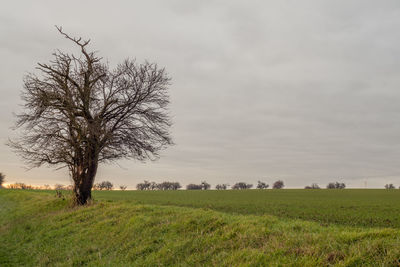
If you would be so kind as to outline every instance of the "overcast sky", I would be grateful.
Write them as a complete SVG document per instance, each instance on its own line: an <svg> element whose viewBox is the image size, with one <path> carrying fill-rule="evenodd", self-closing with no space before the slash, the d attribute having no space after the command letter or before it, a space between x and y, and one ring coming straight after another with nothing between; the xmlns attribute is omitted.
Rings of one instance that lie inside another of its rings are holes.
<svg viewBox="0 0 400 267"><path fill-rule="evenodd" d="M171 109L174 125L171 132L176 145L165 150L157 162L120 161L119 165L101 165L96 181L108 179L117 185L124 184L131 188L144 179L159 181L172 180L186 184L206 180L212 184L263 180L269 183L281 178L290 189L317 182L324 187L328 181L344 181L349 187L382 187L387 183L400 184L400 1L324 1L320 0L310 1L216 1L160 0L149 1L2 1L0 13L0 172L5 173L7 182L23 182L35 185L69 183L67 171L55 171L45 167L28 171L24 170L24 164L5 144L8 138L16 135L11 129L15 120L12 113L19 111L23 75L34 70L36 62L48 62L54 49L70 51L71 43L59 35L53 25L60 25L68 34L92 39L91 47L113 66L127 57L155 62L164 67L173 79L170 89Z"/></svg>

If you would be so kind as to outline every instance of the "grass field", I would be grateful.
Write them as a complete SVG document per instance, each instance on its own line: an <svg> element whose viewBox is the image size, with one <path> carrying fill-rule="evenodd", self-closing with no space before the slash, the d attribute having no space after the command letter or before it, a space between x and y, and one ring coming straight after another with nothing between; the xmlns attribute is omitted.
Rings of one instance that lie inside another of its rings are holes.
<svg viewBox="0 0 400 267"><path fill-rule="evenodd" d="M93 194L96 199L108 201L129 201L140 204L168 205L211 209L235 214L272 215L283 218L310 220L325 224L333 223L354 226L383 227L393 227L400 228L400 190L389 190L373 189L369 190L361 189L331 190L316 190L288 189L286 190L237 190L217 191L213 190L205 191L123 191L97 191Z"/></svg>
<svg viewBox="0 0 400 267"><path fill-rule="evenodd" d="M202 266L206 265L227 266L399 266L400 260L399 193L395 190L326 190L210 191L143 192L129 191L95 192L95 203L87 207L71 207L68 199L55 198L53 191L0 190L0 266L167 266Z"/></svg>

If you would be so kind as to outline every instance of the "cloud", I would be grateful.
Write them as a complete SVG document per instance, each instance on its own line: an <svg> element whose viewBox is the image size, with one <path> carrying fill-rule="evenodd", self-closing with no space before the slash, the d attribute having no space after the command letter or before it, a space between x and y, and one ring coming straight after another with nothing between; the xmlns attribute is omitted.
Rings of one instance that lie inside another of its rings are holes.
<svg viewBox="0 0 400 267"><path fill-rule="evenodd" d="M186 183L207 179L212 183L245 180L252 182L262 178L270 182L276 178L282 178L289 187L303 186L312 182L323 184L336 179L343 179L353 186L364 186L364 179L372 181L367 185L380 187L388 182L400 182L398 164L400 149L397 139L400 133L399 49L400 5L398 1L373 2L357 1L204 1L192 2L176 1L121 1L116 4L105 1L70 2L62 6L52 1L36 3L25 1L23 10L20 3L8 2L0 12L0 56L6 64L0 65L0 85L4 96L1 100L0 136L1 142L14 134L9 129L13 121L10 111L17 111L23 75L28 71L33 71L35 62L49 60L55 48L70 49L70 44L58 35L53 25L62 25L67 32L92 39L92 47L113 66L126 57L136 57L138 61L148 59L166 67L173 79L171 90L171 111L174 122L172 132L177 145L164 151L159 162L143 164L132 161L122 161L123 169L116 166L101 166L98 179L107 178L123 184L133 185L141 179L163 179L167 177ZM54 173L46 169L21 174L16 165L24 165L4 146L0 146L0 157L2 172L28 182L44 182L51 184ZM66 177L66 173L62 172L56 177Z"/></svg>

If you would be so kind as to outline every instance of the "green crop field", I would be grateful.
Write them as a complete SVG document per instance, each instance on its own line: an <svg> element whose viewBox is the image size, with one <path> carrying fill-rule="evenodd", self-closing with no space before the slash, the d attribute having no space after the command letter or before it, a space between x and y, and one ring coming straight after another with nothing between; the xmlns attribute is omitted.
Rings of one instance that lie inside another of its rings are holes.
<svg viewBox="0 0 400 267"><path fill-rule="evenodd" d="M334 223L353 226L392 227L400 228L400 190L386 190L376 189L372 190L358 189L334 190L319 190L287 189L285 190L235 190L217 191L213 190L203 191L123 191L97 191L94 195L95 199L110 201L122 200L142 204L169 205L212 209L235 214L272 215L282 218L290 218L317 221L322 224Z"/></svg>
<svg viewBox="0 0 400 267"><path fill-rule="evenodd" d="M72 207L67 194L66 199L56 198L54 191L25 190L0 190L0 266L290 266L400 266L400 224L399 220L400 190L347 190L293 190L197 191L158 191L150 192L124 191L94 192L95 201L87 207Z"/></svg>

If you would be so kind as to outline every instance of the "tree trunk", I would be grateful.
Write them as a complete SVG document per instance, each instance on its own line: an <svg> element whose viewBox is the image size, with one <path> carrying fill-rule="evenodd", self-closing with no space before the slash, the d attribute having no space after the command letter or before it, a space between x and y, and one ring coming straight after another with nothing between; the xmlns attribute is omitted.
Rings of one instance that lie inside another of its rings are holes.
<svg viewBox="0 0 400 267"><path fill-rule="evenodd" d="M99 130L100 126L97 122L90 119L88 127L89 128L90 136L87 141L87 145L80 157L78 157L77 166L73 168L73 175L77 175L75 176L74 183L75 181L74 190L75 205L83 205L87 204L87 201L91 199L91 192L96 174L97 173L99 154L99 149L98 145L99 141L97 137Z"/></svg>
<svg viewBox="0 0 400 267"><path fill-rule="evenodd" d="M85 205L91 198L91 192L97 171L98 161L97 157L89 160L88 166L76 166L74 173L73 172L74 188L73 192L74 194L74 203L77 205Z"/></svg>

